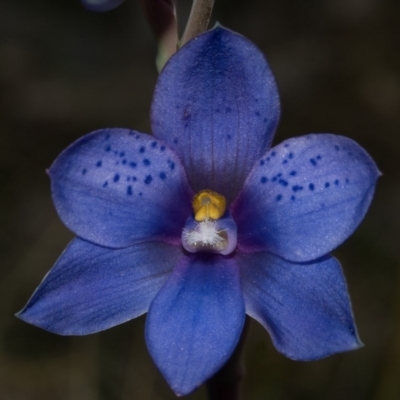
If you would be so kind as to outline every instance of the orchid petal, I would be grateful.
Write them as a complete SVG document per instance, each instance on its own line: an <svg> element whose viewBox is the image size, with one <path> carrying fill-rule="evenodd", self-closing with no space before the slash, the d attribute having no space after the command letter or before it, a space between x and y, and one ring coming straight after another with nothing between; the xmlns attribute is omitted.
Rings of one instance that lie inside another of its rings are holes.
<svg viewBox="0 0 400 400"><path fill-rule="evenodd" d="M179 395L185 395L192 391L220 369L234 350L238 342L245 318L244 305L240 287L238 267L234 259L230 259L217 255L203 253L190 257L186 257L178 264L170 278L151 304L146 323L146 337L148 348L155 362L173 390Z"/></svg>
<svg viewBox="0 0 400 400"><path fill-rule="evenodd" d="M240 268L242 285L247 314L262 324L268 331L277 350L291 359L304 361L315 360L340 352L356 349L361 346L357 333L345 282L339 263L333 257L327 256L311 263L298 264L289 262L267 253L257 253L253 254L241 254L238 258Z"/></svg>
<svg viewBox="0 0 400 400"><path fill-rule="evenodd" d="M216 27L189 42L170 59L159 76L152 105L152 129L155 136L169 144L179 155L187 172L189 181L194 190L210 189L222 194L230 201L236 196L254 163L269 147L279 118L280 110L278 92L272 73L261 52L248 40L242 36L221 27Z"/></svg>
<svg viewBox="0 0 400 400"><path fill-rule="evenodd" d="M81 0L82 5L87 9L91 11L100 12L104 12L109 11L121 5L124 1L125 0Z"/></svg>
<svg viewBox="0 0 400 400"><path fill-rule="evenodd" d="M379 172L375 164L368 154L356 142L344 137L330 134L305 136L288 140L273 148L257 162L232 208L232 214L238 226L238 242L242 251L267 251L278 255L288 260L302 262L316 259L326 254L343 242L357 227L363 218L371 202Z"/></svg>
<svg viewBox="0 0 400 400"><path fill-rule="evenodd" d="M146 312L155 295L167 280L170 272L182 253L179 247L156 242L142 243L122 249L108 249L76 238L70 244L36 290L31 298L18 317L27 322L52 332L64 335L84 335L104 330L132 319Z"/></svg>
<svg viewBox="0 0 400 400"><path fill-rule="evenodd" d="M53 200L60 217L66 226L83 239L108 247L125 247L142 240L161 240L173 243L180 243L180 238L185 221L191 211L191 192L183 169L175 154L161 142L148 135L125 129L104 129L85 136L71 145L56 159L49 172L52 182Z"/></svg>

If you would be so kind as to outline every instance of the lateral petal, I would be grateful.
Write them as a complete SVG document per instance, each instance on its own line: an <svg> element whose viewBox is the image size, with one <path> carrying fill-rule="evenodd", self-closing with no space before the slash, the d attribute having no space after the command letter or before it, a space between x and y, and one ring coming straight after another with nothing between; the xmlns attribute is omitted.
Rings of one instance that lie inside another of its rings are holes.
<svg viewBox="0 0 400 400"><path fill-rule="evenodd" d="M122 249L111 249L95 245L76 237L70 244L36 290L27 304L17 316L24 321L61 335L84 335L104 330L134 318L146 312L151 302L168 277L173 267L182 255L180 247L154 242L142 243Z"/></svg>
<svg viewBox="0 0 400 400"><path fill-rule="evenodd" d="M292 263L267 253L255 253L253 254L241 254L238 258L240 268L242 285L247 314L260 322L269 333L277 350L291 359L305 361L319 359L340 352L356 349L362 345L358 337L345 282L339 263L331 255L319 260L302 264Z"/></svg>
<svg viewBox="0 0 400 400"><path fill-rule="evenodd" d="M125 129L103 129L84 136L67 148L55 161L49 171L51 177L53 201L63 223L78 236L96 244L116 248L129 246L139 241L148 240L159 240L178 244L186 218L190 215L192 193L187 183L185 173L175 153L163 143L148 135Z"/></svg>
<svg viewBox="0 0 400 400"><path fill-rule="evenodd" d="M299 262L314 260L328 253L344 241L357 227L364 217L372 199L379 172L373 160L359 145L350 139L341 136L329 134L313 134L287 140L272 149L256 163L240 194L232 207L232 214L238 226L238 243L242 251L267 251L278 255L288 260Z"/></svg>

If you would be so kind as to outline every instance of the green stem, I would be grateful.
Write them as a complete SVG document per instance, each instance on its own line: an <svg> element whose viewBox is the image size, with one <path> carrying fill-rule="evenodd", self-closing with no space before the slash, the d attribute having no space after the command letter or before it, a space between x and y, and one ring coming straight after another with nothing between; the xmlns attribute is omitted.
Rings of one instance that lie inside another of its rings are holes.
<svg viewBox="0 0 400 400"><path fill-rule="evenodd" d="M247 315L240 340L233 354L224 366L212 377L206 382L207 389L209 400L241 400L241 389L242 383L245 373L245 369L243 361L243 351L250 326L251 319Z"/></svg>

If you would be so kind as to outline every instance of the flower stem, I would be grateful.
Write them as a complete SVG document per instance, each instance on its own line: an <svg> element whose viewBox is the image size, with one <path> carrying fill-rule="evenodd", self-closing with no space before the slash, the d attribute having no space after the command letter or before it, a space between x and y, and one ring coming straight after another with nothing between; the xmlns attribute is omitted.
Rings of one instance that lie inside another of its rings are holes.
<svg viewBox="0 0 400 400"><path fill-rule="evenodd" d="M156 60L157 69L160 72L170 57L177 51L178 39L178 26L176 14L176 0L139 0L143 9L144 14L155 37L157 42L158 52Z"/></svg>
<svg viewBox="0 0 400 400"><path fill-rule="evenodd" d="M193 0L193 3L189 18L184 32L179 45L181 47L187 42L208 29L208 25L213 8L214 4L214 0Z"/></svg>
<svg viewBox="0 0 400 400"><path fill-rule="evenodd" d="M225 365L212 377L206 382L208 396L209 400L241 400L241 389L242 383L245 373L245 367L243 361L243 351L250 326L251 319L247 315L241 336L235 351Z"/></svg>

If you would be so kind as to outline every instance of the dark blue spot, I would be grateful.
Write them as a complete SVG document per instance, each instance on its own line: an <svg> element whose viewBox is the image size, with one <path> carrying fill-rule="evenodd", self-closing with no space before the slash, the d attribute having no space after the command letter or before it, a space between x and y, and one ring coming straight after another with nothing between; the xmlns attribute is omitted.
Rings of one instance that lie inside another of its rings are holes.
<svg viewBox="0 0 400 400"><path fill-rule="evenodd" d="M292 199L293 201L297 198L296 197L292 195L291 197L291 201Z"/></svg>
<svg viewBox="0 0 400 400"><path fill-rule="evenodd" d="M106 134L105 139L106 140L108 140L110 138L110 134Z"/></svg>
<svg viewBox="0 0 400 400"><path fill-rule="evenodd" d="M140 135L136 135L135 138L138 139L140 138Z"/></svg>
<svg viewBox="0 0 400 400"><path fill-rule="evenodd" d="M292 176L295 176L296 175L296 171L294 170L290 172L291 177Z"/></svg>
<svg viewBox="0 0 400 400"><path fill-rule="evenodd" d="M291 153L293 152L289 153L288 158L291 159L293 158L293 153Z"/></svg>
<svg viewBox="0 0 400 400"><path fill-rule="evenodd" d="M226 112L229 113L232 111L231 107L226 107Z"/></svg>
<svg viewBox="0 0 400 400"><path fill-rule="evenodd" d="M345 181L348 185L349 182L349 179L347 177Z"/></svg>
<svg viewBox="0 0 400 400"><path fill-rule="evenodd" d="M103 186L104 188L108 186L108 181L105 181L103 184Z"/></svg>
<svg viewBox="0 0 400 400"><path fill-rule="evenodd" d="M127 161L125 158L122 162L123 166L124 165L128 162Z"/></svg>
<svg viewBox="0 0 400 400"><path fill-rule="evenodd" d="M133 136L134 135L134 131L129 131L128 134L129 136Z"/></svg>
<svg viewBox="0 0 400 400"><path fill-rule="evenodd" d="M317 165L317 163L315 159L312 158L309 160L312 165L315 166Z"/></svg>
<svg viewBox="0 0 400 400"><path fill-rule="evenodd" d="M282 173L279 173L273 177L272 180L274 182L276 182L282 175Z"/></svg>
<svg viewBox="0 0 400 400"><path fill-rule="evenodd" d="M151 175L147 175L145 179L144 178L144 182L145 184L149 184L151 183L153 178L152 177Z"/></svg>
<svg viewBox="0 0 400 400"><path fill-rule="evenodd" d="M267 123L268 121L267 117L266 119L265 117L263 120L264 123Z"/></svg>
<svg viewBox="0 0 400 400"><path fill-rule="evenodd" d="M174 170L175 166L175 164L176 163L172 162L170 164L170 169L173 170Z"/></svg>
<svg viewBox="0 0 400 400"><path fill-rule="evenodd" d="M227 134L227 139L230 140L231 139L231 135L229 134Z"/></svg>
<svg viewBox="0 0 400 400"><path fill-rule="evenodd" d="M295 192L303 190L303 187L299 185L294 185L292 188L293 191Z"/></svg>
<svg viewBox="0 0 400 400"><path fill-rule="evenodd" d="M124 157L125 156L125 152L121 151L123 152L120 152L119 155L120 157Z"/></svg>
<svg viewBox="0 0 400 400"><path fill-rule="evenodd" d="M266 161L269 162L270 160L269 156L268 158L267 156Z"/></svg>
<svg viewBox="0 0 400 400"><path fill-rule="evenodd" d="M130 167L135 168L137 165L138 164L134 162L130 162L129 165Z"/></svg>
<svg viewBox="0 0 400 400"><path fill-rule="evenodd" d="M280 194L276 196L276 201L280 201L282 199L282 195Z"/></svg>
<svg viewBox="0 0 400 400"><path fill-rule="evenodd" d="M326 187L324 188L328 188L330 185L329 181L328 183L327 181L324 186Z"/></svg>
<svg viewBox="0 0 400 400"><path fill-rule="evenodd" d="M260 164L261 166L265 164L264 160L260 160Z"/></svg>
<svg viewBox="0 0 400 400"><path fill-rule="evenodd" d="M118 151L114 151L114 154L117 155L118 153Z"/></svg>
<svg viewBox="0 0 400 400"><path fill-rule="evenodd" d="M316 159L319 160L321 160L322 157L319 155L317 155Z"/></svg>
<svg viewBox="0 0 400 400"><path fill-rule="evenodd" d="M82 171L82 175L85 175L87 171L87 170L85 167Z"/></svg>
<svg viewBox="0 0 400 400"><path fill-rule="evenodd" d="M142 196L142 192L139 192L138 195L141 196Z"/></svg>
<svg viewBox="0 0 400 400"><path fill-rule="evenodd" d="M111 146L108 145L105 149L106 152L110 152L111 150Z"/></svg>
<svg viewBox="0 0 400 400"><path fill-rule="evenodd" d="M139 150L140 153L144 153L145 151L145 147L143 146L141 146Z"/></svg>
<svg viewBox="0 0 400 400"><path fill-rule="evenodd" d="M309 184L309 188L312 192L315 188L315 185L312 183Z"/></svg>
<svg viewBox="0 0 400 400"><path fill-rule="evenodd" d="M160 151L164 151L166 147L165 146L161 146L160 149Z"/></svg>
<svg viewBox="0 0 400 400"><path fill-rule="evenodd" d="M119 174L115 174L114 178L113 179L114 182L118 182L120 178L120 175Z"/></svg>
<svg viewBox="0 0 400 400"><path fill-rule="evenodd" d="M177 144L178 143L178 139L176 138L173 140L174 144Z"/></svg>
<svg viewBox="0 0 400 400"><path fill-rule="evenodd" d="M335 145L335 148L338 152L340 149L341 148L337 145Z"/></svg>
<svg viewBox="0 0 400 400"><path fill-rule="evenodd" d="M137 180L136 176L132 176L132 179L135 183Z"/></svg>
<svg viewBox="0 0 400 400"><path fill-rule="evenodd" d="M335 185L339 185L339 180L335 179L337 180L334 181Z"/></svg>
<svg viewBox="0 0 400 400"><path fill-rule="evenodd" d="M260 116L261 115L259 111L256 111L255 114L256 116Z"/></svg>
<svg viewBox="0 0 400 400"><path fill-rule="evenodd" d="M273 157L277 154L276 153L274 150L271 154L272 158Z"/></svg>
<svg viewBox="0 0 400 400"><path fill-rule="evenodd" d="M157 146L157 142L155 141L151 143L151 147L154 148Z"/></svg>
<svg viewBox="0 0 400 400"><path fill-rule="evenodd" d="M102 165L102 161L100 160L96 163L96 167L101 167Z"/></svg>
<svg viewBox="0 0 400 400"><path fill-rule="evenodd" d="M166 179L166 175L165 172L160 172L159 177L161 178L159 179L165 180Z"/></svg>
<svg viewBox="0 0 400 400"><path fill-rule="evenodd" d="M263 184L268 182L268 178L266 177L262 177L260 181L262 184L263 182Z"/></svg>
<svg viewBox="0 0 400 400"><path fill-rule="evenodd" d="M286 143L284 145L285 148L289 147L289 145L290 144Z"/></svg>
<svg viewBox="0 0 400 400"><path fill-rule="evenodd" d="M287 162L289 161L285 160L281 163L283 164L287 164Z"/></svg>
<svg viewBox="0 0 400 400"><path fill-rule="evenodd" d="M143 163L145 166L149 166L151 163L149 159L143 159Z"/></svg>
<svg viewBox="0 0 400 400"><path fill-rule="evenodd" d="M287 181L283 179L279 179L278 183L279 183L283 186L288 186L288 182Z"/></svg>
<svg viewBox="0 0 400 400"><path fill-rule="evenodd" d="M220 109L219 108L215 110L215 113L220 113Z"/></svg>
<svg viewBox="0 0 400 400"><path fill-rule="evenodd" d="M129 184L129 186L127 186L127 195L132 195L133 193L132 188Z"/></svg>

